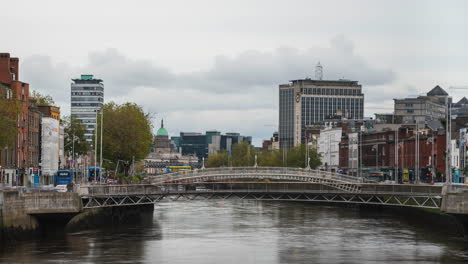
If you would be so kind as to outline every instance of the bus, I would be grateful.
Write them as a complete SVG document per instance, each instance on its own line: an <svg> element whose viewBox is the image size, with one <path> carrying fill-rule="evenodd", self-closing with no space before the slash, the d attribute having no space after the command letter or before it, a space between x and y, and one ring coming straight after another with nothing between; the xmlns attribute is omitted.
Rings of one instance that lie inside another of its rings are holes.
<svg viewBox="0 0 468 264"><path fill-rule="evenodd" d="M73 180L73 171L69 170L58 170L55 175L55 186L58 185L66 185L72 182Z"/></svg>
<svg viewBox="0 0 468 264"><path fill-rule="evenodd" d="M192 167L187 165L182 165L184 166L167 166L166 169L166 173L169 173L183 171L191 171L192 169Z"/></svg>
<svg viewBox="0 0 468 264"><path fill-rule="evenodd" d="M89 167L88 172L88 181L91 182L95 180L98 182L100 181L101 171L100 167Z"/></svg>

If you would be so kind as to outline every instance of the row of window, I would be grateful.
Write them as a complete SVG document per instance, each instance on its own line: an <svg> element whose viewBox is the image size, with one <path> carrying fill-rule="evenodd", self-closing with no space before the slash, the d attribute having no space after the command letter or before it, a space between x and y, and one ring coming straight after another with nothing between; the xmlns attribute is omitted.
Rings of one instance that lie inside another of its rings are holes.
<svg viewBox="0 0 468 264"><path fill-rule="evenodd" d="M318 95L324 95L345 96L355 96L362 95L361 90L362 89L345 89L325 88L302 88L301 91L303 94Z"/></svg>
<svg viewBox="0 0 468 264"><path fill-rule="evenodd" d="M72 108L71 110L72 114L83 112L89 113L90 112L95 113L98 109L94 107L92 108Z"/></svg>
<svg viewBox="0 0 468 264"><path fill-rule="evenodd" d="M94 101L103 102L103 98L101 97L73 97L72 96L71 101Z"/></svg>
<svg viewBox="0 0 468 264"><path fill-rule="evenodd" d="M71 92L71 95L74 96L103 96L103 92Z"/></svg>
<svg viewBox="0 0 468 264"><path fill-rule="evenodd" d="M74 106L94 106L99 107L97 106L102 106L102 103L71 103L72 108Z"/></svg>
<svg viewBox="0 0 468 264"><path fill-rule="evenodd" d="M294 93L294 89L280 89L279 106L280 111L279 120L279 128L280 142L281 148L288 148L293 146L294 142Z"/></svg>
<svg viewBox="0 0 468 264"><path fill-rule="evenodd" d="M80 86L72 86L71 89L73 91L83 90L88 91L104 91L104 88L102 87L90 87L84 86L86 87Z"/></svg>
<svg viewBox="0 0 468 264"><path fill-rule="evenodd" d="M341 98L306 98L306 100L303 100L301 105L302 111L302 124L313 124L324 120L328 116L336 114L339 109L349 114L349 118L356 119L363 118L363 99Z"/></svg>
<svg viewBox="0 0 468 264"><path fill-rule="evenodd" d="M96 114L75 114L74 116L77 118L96 118Z"/></svg>

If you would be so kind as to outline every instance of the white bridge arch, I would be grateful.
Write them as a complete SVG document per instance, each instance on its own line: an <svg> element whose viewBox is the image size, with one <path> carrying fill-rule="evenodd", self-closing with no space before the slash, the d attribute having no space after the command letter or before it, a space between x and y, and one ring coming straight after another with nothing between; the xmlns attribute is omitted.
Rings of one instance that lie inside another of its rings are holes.
<svg viewBox="0 0 468 264"><path fill-rule="evenodd" d="M222 167L218 168L200 169L192 171L186 171L170 173L152 177L150 181L153 184L180 182L189 183L194 183L216 181L224 181L244 179L264 179L282 181L288 181L309 182L320 183L347 192L358 192L362 189L360 183L364 183L364 179L360 177L346 175L325 171L310 169L279 167Z"/></svg>

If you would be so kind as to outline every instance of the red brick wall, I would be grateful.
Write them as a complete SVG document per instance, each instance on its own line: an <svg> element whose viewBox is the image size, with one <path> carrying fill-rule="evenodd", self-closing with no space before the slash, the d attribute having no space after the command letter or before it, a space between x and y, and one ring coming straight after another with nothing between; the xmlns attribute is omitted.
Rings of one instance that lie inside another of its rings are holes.
<svg viewBox="0 0 468 264"><path fill-rule="evenodd" d="M15 79L13 80L20 80L19 77L19 59L17 58L10 58L10 71L15 74Z"/></svg>
<svg viewBox="0 0 468 264"><path fill-rule="evenodd" d="M10 69L11 65L10 58L10 54L8 53L0 53L0 82L3 82L9 84L11 83L11 74Z"/></svg>
<svg viewBox="0 0 468 264"><path fill-rule="evenodd" d="M20 114L18 120L18 132L16 144L16 149L17 167L26 169L29 167L28 160L28 152L29 132L28 128L29 118L29 84L17 81L13 81L11 84L11 90L12 88L14 98L21 100L21 109Z"/></svg>

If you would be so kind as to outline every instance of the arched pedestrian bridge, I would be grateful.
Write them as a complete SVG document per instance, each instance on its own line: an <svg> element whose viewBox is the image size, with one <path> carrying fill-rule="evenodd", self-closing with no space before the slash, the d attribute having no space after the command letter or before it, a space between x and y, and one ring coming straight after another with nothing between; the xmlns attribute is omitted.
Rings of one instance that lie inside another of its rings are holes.
<svg viewBox="0 0 468 264"><path fill-rule="evenodd" d="M202 169L191 171L187 171L164 174L151 178L151 183L155 184L170 183L186 183L217 182L247 180L284 181L290 181L320 183L347 192L360 192L360 187L359 183L364 183L363 178L324 171L298 168L276 167L227 167L223 168L218 168Z"/></svg>
<svg viewBox="0 0 468 264"><path fill-rule="evenodd" d="M399 206L440 209L442 202L442 186L418 185L381 184L363 181L363 178L322 171L296 168L277 168L253 167L243 168L238 167L234 168L226 168L202 169L189 172L183 172L171 173L152 177L149 184L80 186L78 191L83 201L83 208L93 208L157 203L164 199L175 200L184 199L188 200L201 199L236 199L319 202Z"/></svg>

